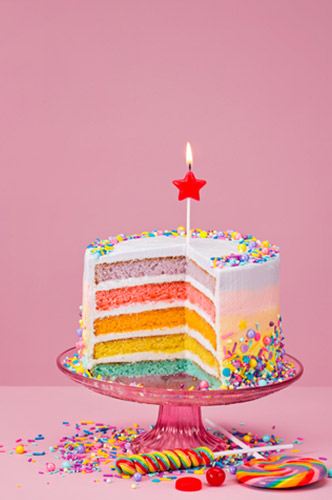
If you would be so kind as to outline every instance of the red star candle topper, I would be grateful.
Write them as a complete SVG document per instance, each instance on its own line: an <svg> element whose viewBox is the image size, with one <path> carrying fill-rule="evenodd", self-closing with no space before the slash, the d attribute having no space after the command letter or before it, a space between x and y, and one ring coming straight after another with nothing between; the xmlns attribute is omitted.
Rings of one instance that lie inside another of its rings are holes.
<svg viewBox="0 0 332 500"><path fill-rule="evenodd" d="M189 170L184 179L178 180L172 180L173 184L179 189L179 202L187 198L187 243L189 243L190 233L190 198L200 201L200 196L199 192L202 187L206 184L206 181L201 179L197 179L191 170L192 162L192 153L190 144L188 141L186 151L186 161Z"/></svg>

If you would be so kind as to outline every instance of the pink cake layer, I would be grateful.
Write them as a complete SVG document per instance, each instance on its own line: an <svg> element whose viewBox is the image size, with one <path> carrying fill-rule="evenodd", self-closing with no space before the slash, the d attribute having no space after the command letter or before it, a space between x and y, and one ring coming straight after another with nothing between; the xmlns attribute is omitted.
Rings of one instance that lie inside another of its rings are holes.
<svg viewBox="0 0 332 500"><path fill-rule="evenodd" d="M112 280L119 280L131 278L139 278L145 276L174 275L185 274L191 277L203 285L213 293L215 289L215 278L192 261L184 256L176 256L172 257L153 258L120 262L97 264L95 268L95 284L105 281Z"/></svg>
<svg viewBox="0 0 332 500"><path fill-rule="evenodd" d="M106 290L96 292L96 309L99 311L106 311L128 305L162 302L172 303L176 301L183 301L188 300L191 304L195 305L209 316L214 323L215 319L215 307L212 301L188 282L171 282L148 284L137 286Z"/></svg>

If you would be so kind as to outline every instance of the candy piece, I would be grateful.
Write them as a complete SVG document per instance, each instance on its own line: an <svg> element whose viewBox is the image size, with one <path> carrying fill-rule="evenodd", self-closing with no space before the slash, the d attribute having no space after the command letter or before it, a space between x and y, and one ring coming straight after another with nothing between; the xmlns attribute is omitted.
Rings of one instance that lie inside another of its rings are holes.
<svg viewBox="0 0 332 500"><path fill-rule="evenodd" d="M212 463L214 459L214 454L208 447L201 447L196 449L185 449L166 450L162 452L157 451L152 453L145 453L137 455L121 456L115 461L115 467L118 473L132 476L137 472L143 475L148 473L163 472L169 470L175 470L185 468L197 467L203 465L208 465Z"/></svg>
<svg viewBox="0 0 332 500"><path fill-rule="evenodd" d="M243 465L239 466L236 473L237 479L249 486L265 488L289 488L307 485L318 481L327 476L327 469L324 463L317 460L309 458L301 458L297 459L293 457L285 456L274 456L267 459L253 459Z"/></svg>
<svg viewBox="0 0 332 500"><path fill-rule="evenodd" d="M202 381L201 381L199 385L200 389L208 389L209 387L209 382L204 380Z"/></svg>
<svg viewBox="0 0 332 500"><path fill-rule="evenodd" d="M212 467L207 470L206 475L207 482L212 486L218 486L222 485L225 480L226 475L223 469L219 467Z"/></svg>
<svg viewBox="0 0 332 500"><path fill-rule="evenodd" d="M133 478L136 482L140 482L142 479L142 474L141 474L137 472L136 472L133 477Z"/></svg>
<svg viewBox="0 0 332 500"><path fill-rule="evenodd" d="M202 483L200 479L193 477L184 477L176 480L175 484L175 488L178 490L183 491L198 491L202 489Z"/></svg>
<svg viewBox="0 0 332 500"><path fill-rule="evenodd" d="M47 463L46 467L47 469L47 471L52 472L56 469L56 467L54 463Z"/></svg>
<svg viewBox="0 0 332 500"><path fill-rule="evenodd" d="M332 468L328 469L328 477L331 478L332 478Z"/></svg>
<svg viewBox="0 0 332 500"><path fill-rule="evenodd" d="M23 454L25 450L24 451L24 446L22 445L18 445L16 448L16 453L21 454Z"/></svg>

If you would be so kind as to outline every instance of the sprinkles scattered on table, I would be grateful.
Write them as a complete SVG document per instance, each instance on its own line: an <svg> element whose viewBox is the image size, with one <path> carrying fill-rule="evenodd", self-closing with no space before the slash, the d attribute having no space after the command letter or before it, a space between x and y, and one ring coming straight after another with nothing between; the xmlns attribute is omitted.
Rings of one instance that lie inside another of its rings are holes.
<svg viewBox="0 0 332 500"><path fill-rule="evenodd" d="M270 244L268 241L261 241L250 235L245 235L233 230L221 231L211 230L191 229L191 238L203 238L218 239L238 242L238 253L225 256L210 257L211 268L235 267L253 263L254 264L265 262L276 257L279 253L279 247ZM177 237L186 237L186 232L184 227L180 227L176 230L154 230L150 232L145 232L128 236L122 233L114 237L110 237L105 240L97 239L86 247L97 258L104 256L113 251L116 245L122 242L134 239L151 238L158 236Z"/></svg>
<svg viewBox="0 0 332 500"><path fill-rule="evenodd" d="M153 483L175 480L183 474L203 474L206 470L206 466L219 466L231 474L235 474L239 466L250 459L250 455L221 457L211 463L207 460L195 460L195 456L191 456L192 464L196 465L185 470L181 469L155 472L144 475L137 472L131 475L123 473L120 468L116 466L116 461L127 456L132 458L131 445L133 440L147 431L135 423L131 427L123 428L92 421L81 421L73 426L65 420L62 424L66 430L66 435L60 438L55 444L46 447L43 443L44 438L41 434L33 439L17 440L11 453L15 453L18 441L24 450L23 454L20 449L16 453L22 458L26 457L29 463L35 464L38 460L39 469L35 471L39 475L59 475L63 477L72 474L93 474L98 477L94 482L112 483L114 480L131 478L136 488L142 482L151 479ZM254 433L233 427L231 433L236 437L252 447L263 445L278 445L283 441L273 433L265 434L261 437ZM209 430L213 434L223 438L227 444L229 449L238 449L237 445L218 431ZM261 452L264 457L270 457L274 452ZM181 460L185 460L185 454L178 450ZM158 453L162 459L163 453Z"/></svg>

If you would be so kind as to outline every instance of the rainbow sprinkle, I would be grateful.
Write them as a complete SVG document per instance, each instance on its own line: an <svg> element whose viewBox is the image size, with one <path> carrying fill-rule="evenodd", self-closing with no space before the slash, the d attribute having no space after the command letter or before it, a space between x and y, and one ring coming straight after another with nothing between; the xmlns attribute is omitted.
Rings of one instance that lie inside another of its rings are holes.
<svg viewBox="0 0 332 500"><path fill-rule="evenodd" d="M222 231L210 230L193 229L190 234L191 238L203 238L218 239L238 242L238 253L222 256L211 257L210 262L212 268L234 267L246 265L251 263L258 264L275 258L279 253L279 247L270 244L268 241L261 241L251 235L245 235L233 230ZM186 232L184 227L180 227L176 230L155 230L127 236L124 233L104 240L97 239L86 248L97 258L107 255L114 250L115 246L122 242L134 239L151 238L158 236L177 237L186 237Z"/></svg>

